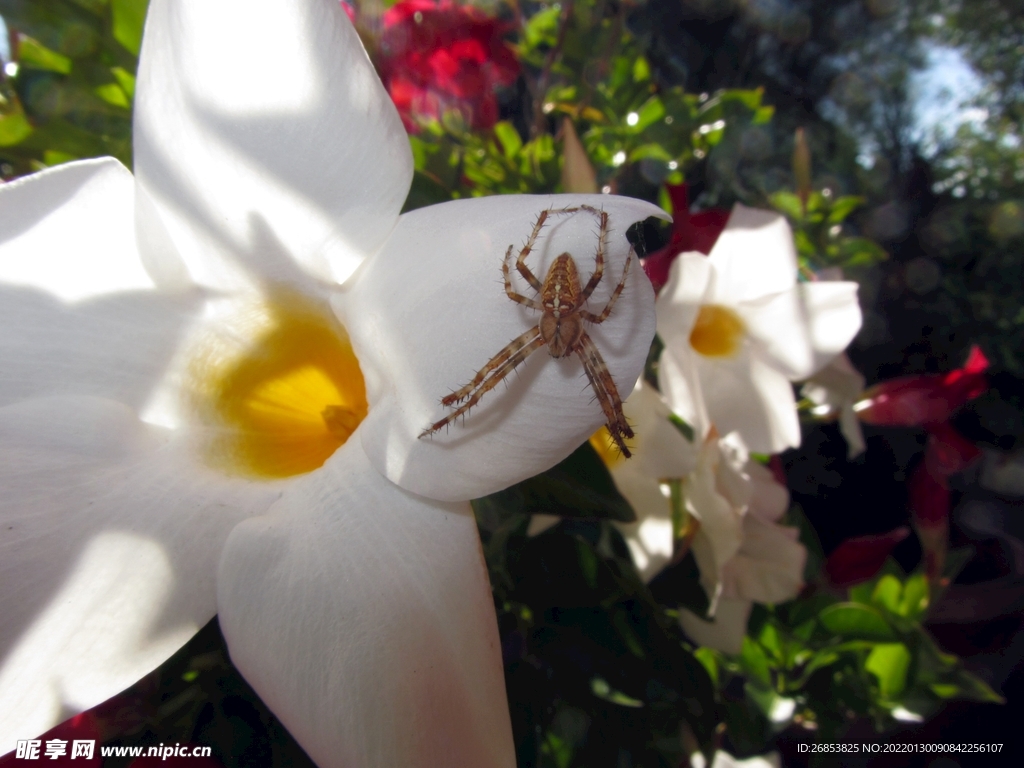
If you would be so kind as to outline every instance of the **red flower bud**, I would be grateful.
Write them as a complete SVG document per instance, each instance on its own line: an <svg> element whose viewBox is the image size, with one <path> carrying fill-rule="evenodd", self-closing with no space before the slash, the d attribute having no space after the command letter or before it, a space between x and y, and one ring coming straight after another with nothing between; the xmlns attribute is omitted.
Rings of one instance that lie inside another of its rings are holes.
<svg viewBox="0 0 1024 768"><path fill-rule="evenodd" d="M843 542L827 557L825 571L832 583L840 587L846 587L866 580L874 576L879 571L894 548L910 534L910 529L904 525L886 533L854 537Z"/></svg>
<svg viewBox="0 0 1024 768"><path fill-rule="evenodd" d="M680 185L668 185L666 188L672 203L673 219L670 241L666 246L648 255L643 261L643 267L657 292L668 280L668 275L671 264L680 253L694 251L709 254L727 223L730 212L723 209L709 209L693 215L689 214L688 185L684 183Z"/></svg>
<svg viewBox="0 0 1024 768"><path fill-rule="evenodd" d="M864 423L887 426L923 426L946 422L954 412L968 401L987 391L988 385L984 372L990 364L977 346L973 346L965 366L943 374L918 375L896 378L876 384L865 392L865 397L854 407L859 417Z"/></svg>

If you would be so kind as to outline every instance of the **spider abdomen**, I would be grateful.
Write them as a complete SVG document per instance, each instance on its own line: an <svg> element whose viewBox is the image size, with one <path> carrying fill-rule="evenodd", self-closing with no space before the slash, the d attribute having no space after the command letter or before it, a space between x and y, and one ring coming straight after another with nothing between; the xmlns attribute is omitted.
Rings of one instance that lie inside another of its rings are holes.
<svg viewBox="0 0 1024 768"><path fill-rule="evenodd" d="M548 352L552 357L559 358L567 356L573 352L583 330L581 318L575 314L559 317L549 312L545 311L542 316L539 325L540 336L547 346Z"/></svg>
<svg viewBox="0 0 1024 768"><path fill-rule="evenodd" d="M572 256L568 253L562 253L552 264L545 278L541 293L541 303L545 311L553 314L557 317L568 315L576 311L579 300L580 286L578 270Z"/></svg>

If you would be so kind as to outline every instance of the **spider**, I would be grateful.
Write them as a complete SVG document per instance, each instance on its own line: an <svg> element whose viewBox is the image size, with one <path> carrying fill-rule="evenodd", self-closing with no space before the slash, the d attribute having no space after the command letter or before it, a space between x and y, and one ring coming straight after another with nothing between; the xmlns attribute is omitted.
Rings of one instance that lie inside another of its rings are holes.
<svg viewBox="0 0 1024 768"><path fill-rule="evenodd" d="M597 347L583 326L583 321L598 325L607 319L624 287L635 251L630 247L621 279L599 315L582 308L600 283L604 273L604 254L608 229L608 213L587 205L545 210L540 213L530 236L515 262L516 269L537 293L540 300L518 294L511 283L510 268L513 246L509 246L502 263L505 292L510 299L542 313L539 322L494 355L466 386L440 399L444 407L458 406L454 411L421 432L420 438L433 434L470 410L485 395L534 352L546 345L548 353L555 358L564 358L574 354L579 358L604 414L609 434L625 457L632 455L624 441L635 436L623 414L621 397ZM578 268L572 256L565 251L552 263L542 284L526 264L526 259L535 246L541 230L550 216L569 215L581 211L589 212L597 218L600 224L594 272L581 290Z"/></svg>

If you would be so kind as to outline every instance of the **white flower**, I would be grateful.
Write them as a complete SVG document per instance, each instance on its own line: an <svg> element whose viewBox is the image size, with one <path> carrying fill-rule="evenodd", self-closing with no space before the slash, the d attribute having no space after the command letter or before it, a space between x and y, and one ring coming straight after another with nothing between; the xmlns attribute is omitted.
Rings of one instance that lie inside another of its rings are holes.
<svg viewBox="0 0 1024 768"><path fill-rule="evenodd" d="M688 476L697 466L698 446L690 442L670 420L672 414L660 394L640 379L624 404L624 413L634 428L636 436L632 443L633 458L626 460L612 447L601 453L617 487L637 514L637 522L617 524L625 539L638 570L645 581L650 581L672 558L675 545L672 514L671 484Z"/></svg>
<svg viewBox="0 0 1024 768"><path fill-rule="evenodd" d="M680 609L680 620L684 629L697 643L730 653L739 653L753 602L772 604L794 599L803 587L803 573L807 556L806 548L798 541L798 529L777 524L789 507L789 494L785 487L776 482L767 468L748 458L744 449L737 441L726 438L719 442L723 460L718 465L728 482L718 481L722 489L718 506L724 511L731 507L734 513L745 500L738 546L732 547L733 538L720 535L717 549L723 553L715 556L715 541L702 541L700 532L694 542L694 553L701 571L701 581L712 600L713 623L685 609ZM743 483L735 482L740 467Z"/></svg>
<svg viewBox="0 0 1024 768"><path fill-rule="evenodd" d="M853 405L863 397L865 381L864 376L855 369L844 352L838 356L827 365L807 380L801 388L802 395L816 404L811 413L825 417L837 413L840 429L848 445L848 458L852 459L865 451L866 445L861 426Z"/></svg>
<svg viewBox="0 0 1024 768"><path fill-rule="evenodd" d="M763 756L756 756L744 759L738 759L723 750L718 750L714 753L711 768L781 768L782 764L779 753L773 752ZM690 756L690 765L694 768L707 768L706 758L700 753L696 753Z"/></svg>
<svg viewBox="0 0 1024 768"><path fill-rule="evenodd" d="M416 438L440 413L439 397L466 379L537 318L507 299L498 275L506 247L523 242L541 209L589 201L610 213L609 273L622 269L627 250L625 228L658 210L639 201L608 197L494 198L447 204L398 216L411 180L412 162L406 132L336 0L151 0L140 63L135 108L135 179L113 159L76 162L0 187L0 590L0 751L114 695L155 668L217 613L234 662L317 763L361 766L514 765L494 611L469 500L527 477L565 457L603 421L599 405L579 392L579 365L537 354L450 434ZM635 263L614 314L591 332L620 388L628 388L641 371L653 329L653 294ZM538 269L565 250L587 265L595 248L593 220L569 216L548 230L536 254Z"/></svg>
<svg viewBox="0 0 1024 768"><path fill-rule="evenodd" d="M856 282L797 282L798 263L790 228L782 216L737 205L709 257L694 253L681 254L671 266L669 280L657 300L658 332L666 346L659 363L659 386L671 407L704 435L713 423L723 435L737 430L750 450L769 454L800 444L800 429L790 382L807 378L843 350L860 328L861 314L856 296Z"/></svg>
<svg viewBox="0 0 1024 768"><path fill-rule="evenodd" d="M679 610L683 628L698 643L738 654L753 602L776 603L794 598L802 587L806 552L795 529L777 524L789 507L789 494L766 467L752 460L737 433L720 438L713 432L698 445L689 442L669 419L670 412L658 392L640 382L624 405L624 412L637 426L631 461L616 460L614 455L604 456L617 486L638 515L636 523L618 524L643 579L648 582L673 559L679 534L686 536L699 569L701 584L709 600L709 613L715 621L707 621L684 609ZM673 505L681 507L676 514L691 521L673 520Z"/></svg>

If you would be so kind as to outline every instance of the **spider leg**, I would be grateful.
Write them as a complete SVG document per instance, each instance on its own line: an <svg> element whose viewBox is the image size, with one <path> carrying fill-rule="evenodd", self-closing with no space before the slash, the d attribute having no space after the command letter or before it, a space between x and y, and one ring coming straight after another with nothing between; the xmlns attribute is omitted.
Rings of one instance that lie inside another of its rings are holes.
<svg viewBox="0 0 1024 768"><path fill-rule="evenodd" d="M511 282L509 266L509 260L513 250L513 246L509 246L502 264L502 270L506 293L509 298L516 302L527 306L539 311L543 311L543 307L541 303L534 299L522 295L516 292Z"/></svg>
<svg viewBox="0 0 1024 768"><path fill-rule="evenodd" d="M604 211L599 212L592 208L586 208L598 216L600 223L600 227L597 250L595 257L595 269L591 277L581 293L578 302L580 306L587 301L602 279L604 270L604 252L608 229L608 214Z"/></svg>
<svg viewBox="0 0 1024 768"><path fill-rule="evenodd" d="M579 310L579 315L589 322L595 324L600 324L608 317L621 293L624 288L629 272L632 260L635 254L634 248L631 246L629 253L627 257L622 277L620 281L612 293L603 311L598 316L586 310Z"/></svg>
<svg viewBox="0 0 1024 768"><path fill-rule="evenodd" d="M509 345L491 360L473 380L479 382L474 390L472 383L458 392L473 390L467 401L443 419L431 425L420 434L420 438L427 436L441 429L469 411L486 393L492 389L535 351L546 344L539 334L539 327L535 327ZM456 398L457 392L444 399L451 401L445 405L453 404L462 398ZM531 334L535 334L536 338L531 341L519 344ZM513 353L509 351L518 344Z"/></svg>
<svg viewBox="0 0 1024 768"><path fill-rule="evenodd" d="M539 333L539 326L535 326L509 343L493 357L487 363L473 378L467 385L441 399L441 404L448 408L469 396L496 370L500 369L511 358L524 347L528 345Z"/></svg>
<svg viewBox="0 0 1024 768"><path fill-rule="evenodd" d="M520 252L516 261L516 269L522 276L539 294L542 290L541 282L526 265L525 260L532 251L543 227L549 215L563 215L575 213L581 210L585 210L599 217L606 226L607 216L604 212L587 205L557 209L552 208L543 211L539 214L532 231L524 247ZM511 245L505 259L510 255L512 250Z"/></svg>
<svg viewBox="0 0 1024 768"><path fill-rule="evenodd" d="M540 281L532 272L526 264L525 260L534 247L546 220L551 210L544 210L539 214L532 231L526 243L520 252L516 261L516 268L523 277L539 294L542 290L542 286ZM511 245L506 255L506 262L512 250ZM507 267L503 266L506 276L506 281L508 285Z"/></svg>
<svg viewBox="0 0 1024 768"><path fill-rule="evenodd" d="M622 411L622 401L611 375L597 347L587 333L583 332L578 340L575 350L582 363L586 374L605 415L607 428L612 438L625 457L630 458L631 453L625 443L625 438L632 438L634 434Z"/></svg>

